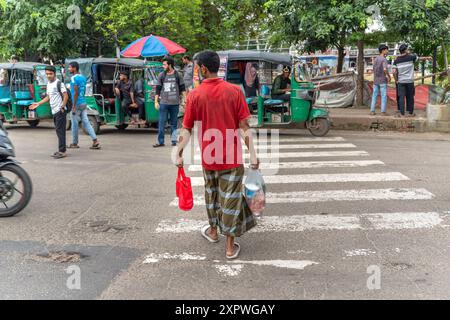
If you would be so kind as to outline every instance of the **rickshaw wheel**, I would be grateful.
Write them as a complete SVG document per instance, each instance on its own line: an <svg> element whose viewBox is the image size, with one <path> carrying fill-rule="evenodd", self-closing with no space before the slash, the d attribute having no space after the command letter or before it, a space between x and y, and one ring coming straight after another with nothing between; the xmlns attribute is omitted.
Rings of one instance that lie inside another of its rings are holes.
<svg viewBox="0 0 450 320"><path fill-rule="evenodd" d="M27 120L27 121L31 128L36 128L38 125L40 121L38 120Z"/></svg>
<svg viewBox="0 0 450 320"><path fill-rule="evenodd" d="M119 130L121 131L125 130L128 126L128 124L122 124L114 126Z"/></svg>
<svg viewBox="0 0 450 320"><path fill-rule="evenodd" d="M328 119L326 118L313 118L308 124L308 129L311 133L313 136L317 136L320 137L324 136L329 132L330 128L330 123Z"/></svg>
<svg viewBox="0 0 450 320"><path fill-rule="evenodd" d="M88 116L89 121L91 125L94 130L95 134L98 134L100 130L100 125L97 121L96 117L94 116ZM83 126L83 130L85 134L88 134L85 128Z"/></svg>

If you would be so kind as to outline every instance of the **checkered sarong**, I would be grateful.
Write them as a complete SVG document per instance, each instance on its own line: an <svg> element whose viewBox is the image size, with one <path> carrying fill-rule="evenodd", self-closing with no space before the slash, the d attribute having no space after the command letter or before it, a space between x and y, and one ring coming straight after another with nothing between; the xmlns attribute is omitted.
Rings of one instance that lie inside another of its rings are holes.
<svg viewBox="0 0 450 320"><path fill-rule="evenodd" d="M219 171L203 170L205 182L205 197L206 207L210 225L213 227L218 227L222 234L235 237L239 237L256 225L256 220L249 208L242 193L242 182L244 174L244 167L241 166L236 168Z"/></svg>

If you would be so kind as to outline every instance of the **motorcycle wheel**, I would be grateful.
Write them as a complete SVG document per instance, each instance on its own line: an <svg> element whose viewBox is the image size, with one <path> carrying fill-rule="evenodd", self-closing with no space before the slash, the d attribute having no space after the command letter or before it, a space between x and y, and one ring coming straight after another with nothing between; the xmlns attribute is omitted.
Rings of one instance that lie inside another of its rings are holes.
<svg viewBox="0 0 450 320"><path fill-rule="evenodd" d="M0 168L0 217L9 217L18 213L28 205L32 195L32 183L30 177L24 169L15 164L9 164Z"/></svg>

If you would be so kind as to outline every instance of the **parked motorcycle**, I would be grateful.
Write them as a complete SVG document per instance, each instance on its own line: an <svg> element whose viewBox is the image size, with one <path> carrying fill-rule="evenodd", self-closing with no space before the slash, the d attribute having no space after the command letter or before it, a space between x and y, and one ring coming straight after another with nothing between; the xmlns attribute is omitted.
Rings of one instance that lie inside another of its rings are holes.
<svg viewBox="0 0 450 320"><path fill-rule="evenodd" d="M13 159L15 156L15 150L6 130L3 125L3 121L0 121L0 217L9 217L18 213L26 207L30 200L32 195L32 183L30 178L26 171L20 166L18 162Z"/></svg>

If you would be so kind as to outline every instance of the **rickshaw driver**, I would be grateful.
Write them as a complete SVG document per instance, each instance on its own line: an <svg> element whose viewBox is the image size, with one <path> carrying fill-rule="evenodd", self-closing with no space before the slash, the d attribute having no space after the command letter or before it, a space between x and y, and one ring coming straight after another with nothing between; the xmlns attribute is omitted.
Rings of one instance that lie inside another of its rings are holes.
<svg viewBox="0 0 450 320"><path fill-rule="evenodd" d="M272 95L272 99L274 99L286 101L290 101L290 92L289 94L291 82L290 77L291 70L290 66L285 66L283 69L283 73L277 76L274 81L273 83L271 97Z"/></svg>
<svg viewBox="0 0 450 320"><path fill-rule="evenodd" d="M115 87L115 91L116 95L121 102L121 106L125 113L131 117L132 117L132 109L138 108L134 95L135 91L134 86L132 82L129 78L129 73L126 70L120 71L119 80Z"/></svg>

